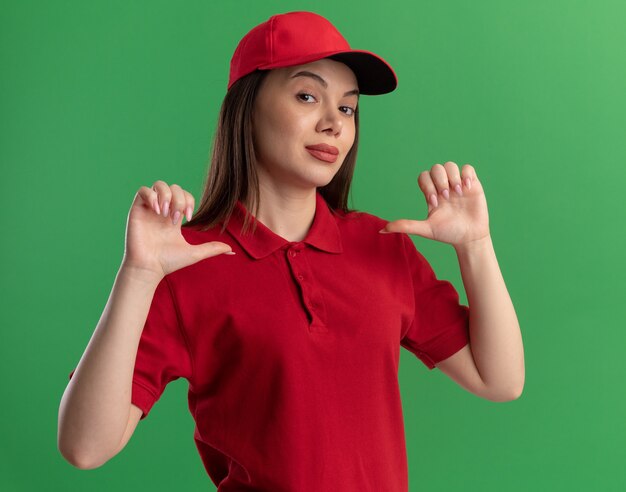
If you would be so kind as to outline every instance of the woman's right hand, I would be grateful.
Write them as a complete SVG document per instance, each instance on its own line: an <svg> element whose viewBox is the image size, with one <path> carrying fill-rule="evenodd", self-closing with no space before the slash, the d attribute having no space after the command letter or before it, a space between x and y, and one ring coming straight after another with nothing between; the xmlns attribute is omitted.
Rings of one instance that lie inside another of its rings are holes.
<svg viewBox="0 0 626 492"><path fill-rule="evenodd" d="M126 234L126 241L123 265L150 276L155 275L155 279L162 279L165 275L206 258L233 251L228 244L216 241L195 245L189 244L182 235L181 228L183 216L190 220L193 212L195 201L192 195L175 184L169 186L163 181L157 180L151 189L143 185L136 194L128 216Z"/></svg>

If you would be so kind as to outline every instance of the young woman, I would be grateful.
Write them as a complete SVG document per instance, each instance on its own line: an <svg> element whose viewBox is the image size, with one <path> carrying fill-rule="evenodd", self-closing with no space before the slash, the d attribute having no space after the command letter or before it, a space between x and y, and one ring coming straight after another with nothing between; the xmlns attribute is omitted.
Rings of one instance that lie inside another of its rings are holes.
<svg viewBox="0 0 626 492"><path fill-rule="evenodd" d="M207 472L220 491L406 491L408 486L406 453L398 377L400 345L412 352L430 369L438 367L468 391L497 402L519 397L524 375L521 335L491 244L484 193L473 167L446 162L420 174L419 185L429 203L426 221L400 220L389 223L371 214L347 209L347 200L357 155L359 96L389 93L397 86L396 74L384 60L370 52L353 50L327 19L310 12L291 12L271 17L244 36L233 55L228 87L213 145L212 163L198 211L192 219L195 198L180 186L159 181L138 191L128 217L125 255L105 311L65 391L59 413L59 448L67 460L79 468L99 467L126 446L139 420L145 418L170 381L183 377L189 381L189 407L196 423L194 439ZM407 232L452 244L457 252L471 308L460 304L458 295L451 283L437 279L427 260L417 251Z"/></svg>

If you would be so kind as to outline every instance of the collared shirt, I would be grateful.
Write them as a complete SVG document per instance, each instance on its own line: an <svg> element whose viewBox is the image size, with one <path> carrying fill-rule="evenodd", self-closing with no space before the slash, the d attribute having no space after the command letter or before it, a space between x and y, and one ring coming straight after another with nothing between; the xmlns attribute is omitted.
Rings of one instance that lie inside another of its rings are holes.
<svg viewBox="0 0 626 492"><path fill-rule="evenodd" d="M404 492L408 491L408 471L398 371L401 346L413 353L430 369L469 343L469 307L459 304L459 295L450 282L439 279L406 233L378 234L387 221L366 212L345 213L331 209L318 191L314 220L304 241L286 241L258 220L256 233L240 234L246 209L239 201L223 235L217 227L205 231L183 227L180 232L191 245L215 240L229 244L237 255L217 255L168 274L157 287L139 343L132 385L132 403L141 408L145 419L169 382L181 377L189 380L188 405L196 424L194 440L206 470L220 492L249 490L275 492L375 491Z"/></svg>

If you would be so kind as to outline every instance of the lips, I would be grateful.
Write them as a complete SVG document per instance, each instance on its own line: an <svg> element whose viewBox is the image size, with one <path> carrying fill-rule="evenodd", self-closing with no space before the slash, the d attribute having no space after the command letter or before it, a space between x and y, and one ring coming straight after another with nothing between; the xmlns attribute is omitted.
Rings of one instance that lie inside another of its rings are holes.
<svg viewBox="0 0 626 492"><path fill-rule="evenodd" d="M309 148L307 148L308 152L314 157L319 160L329 163L333 163L337 160L338 156L335 154L333 154Z"/></svg>
<svg viewBox="0 0 626 492"><path fill-rule="evenodd" d="M306 148L311 155L317 159L326 162L333 163L337 160L339 152L337 148L335 147L324 144L319 144L315 145L307 146Z"/></svg>
<svg viewBox="0 0 626 492"><path fill-rule="evenodd" d="M339 151L336 147L325 144L318 144L314 145L311 145L306 147L307 149L314 150L334 155L338 155Z"/></svg>

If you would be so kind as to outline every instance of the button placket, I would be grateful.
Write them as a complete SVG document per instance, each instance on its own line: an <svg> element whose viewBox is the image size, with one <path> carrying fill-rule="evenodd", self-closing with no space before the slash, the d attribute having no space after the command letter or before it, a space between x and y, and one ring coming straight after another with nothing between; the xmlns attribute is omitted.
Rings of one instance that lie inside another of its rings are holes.
<svg viewBox="0 0 626 492"><path fill-rule="evenodd" d="M310 319L309 331L324 332L328 331L323 323L317 310L320 306L316 298L316 293L314 287L308 279L312 279L308 262L304 256L302 250L305 246L301 243L297 243L288 250L288 262L300 288L301 297L304 308L307 312Z"/></svg>
<svg viewBox="0 0 626 492"><path fill-rule="evenodd" d="M310 256L302 256L300 266L304 272L305 277L308 281L305 280L307 295L308 309L313 320L309 328L311 332L327 332L329 331L326 325L327 315L321 289L317 285L314 279L313 271L308 260Z"/></svg>

